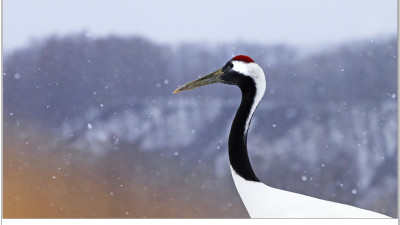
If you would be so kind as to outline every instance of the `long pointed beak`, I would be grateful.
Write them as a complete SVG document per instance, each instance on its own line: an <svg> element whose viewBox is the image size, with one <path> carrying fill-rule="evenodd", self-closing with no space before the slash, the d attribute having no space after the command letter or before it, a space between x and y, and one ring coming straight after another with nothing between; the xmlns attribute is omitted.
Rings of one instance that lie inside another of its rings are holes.
<svg viewBox="0 0 400 225"><path fill-rule="evenodd" d="M173 92L173 93L177 93L179 92L188 90L196 88L202 86L219 82L221 82L220 75L223 74L222 68L221 68L212 73L209 74L198 79L188 83L180 87Z"/></svg>

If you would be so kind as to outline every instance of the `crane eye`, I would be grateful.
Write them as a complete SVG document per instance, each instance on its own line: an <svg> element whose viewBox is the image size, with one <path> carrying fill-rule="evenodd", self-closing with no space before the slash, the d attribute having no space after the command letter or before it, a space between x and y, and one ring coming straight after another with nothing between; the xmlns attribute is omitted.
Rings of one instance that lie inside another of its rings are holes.
<svg viewBox="0 0 400 225"><path fill-rule="evenodd" d="M230 62L226 63L227 64L223 67L223 71L228 71L233 68L233 63L231 62Z"/></svg>

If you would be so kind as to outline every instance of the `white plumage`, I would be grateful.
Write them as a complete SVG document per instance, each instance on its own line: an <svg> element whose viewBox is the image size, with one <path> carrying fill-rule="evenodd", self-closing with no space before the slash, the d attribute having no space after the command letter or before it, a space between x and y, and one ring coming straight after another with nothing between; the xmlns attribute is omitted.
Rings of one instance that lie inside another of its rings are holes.
<svg viewBox="0 0 400 225"><path fill-rule="evenodd" d="M343 204L327 201L304 195L278 189L270 187L260 182L248 181L241 177L231 168L232 175L236 188L251 218L390 218L390 217L374 212L366 210Z"/></svg>

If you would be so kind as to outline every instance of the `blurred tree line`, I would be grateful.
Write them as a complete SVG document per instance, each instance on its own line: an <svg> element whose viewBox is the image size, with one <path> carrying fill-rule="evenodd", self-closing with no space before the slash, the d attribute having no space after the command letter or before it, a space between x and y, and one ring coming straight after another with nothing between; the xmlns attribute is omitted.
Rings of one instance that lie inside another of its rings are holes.
<svg viewBox="0 0 400 225"><path fill-rule="evenodd" d="M192 44L185 44L175 47L156 44L139 37L123 38L114 36L98 39L92 39L83 34L64 37L53 37L41 42L36 42L29 48L19 49L4 56L4 104L6 111L22 114L39 120L44 119L49 122L56 123L76 115L88 108L126 98L151 98L159 96L167 96L179 85L219 68L235 54L248 54L264 69L267 79L267 94L264 99L273 102L301 103L334 101L350 103L361 102L380 103L396 93L397 76L392 72L396 70L397 43L395 38L376 40L357 41L331 49L313 54L302 55L295 49L285 46L268 46L242 43L207 46ZM235 96L236 90L226 89L222 92L211 88L204 96L212 97L216 95L223 97ZM20 104L23 99L24 104Z"/></svg>

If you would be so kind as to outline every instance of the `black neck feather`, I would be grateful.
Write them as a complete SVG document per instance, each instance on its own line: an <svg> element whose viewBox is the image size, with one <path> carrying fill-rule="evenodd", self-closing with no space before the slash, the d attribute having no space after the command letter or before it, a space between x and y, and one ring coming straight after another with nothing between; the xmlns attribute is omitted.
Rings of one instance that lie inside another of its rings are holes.
<svg viewBox="0 0 400 225"><path fill-rule="evenodd" d="M230 163L234 171L239 175L245 179L251 181L259 181L254 172L250 163L247 151L247 136L246 123L247 119L250 115L253 104L259 104L255 103L256 87L253 80L250 78L251 82L249 85L239 86L242 92L242 98L241 103L233 121L230 133L228 146L229 148L229 155Z"/></svg>

